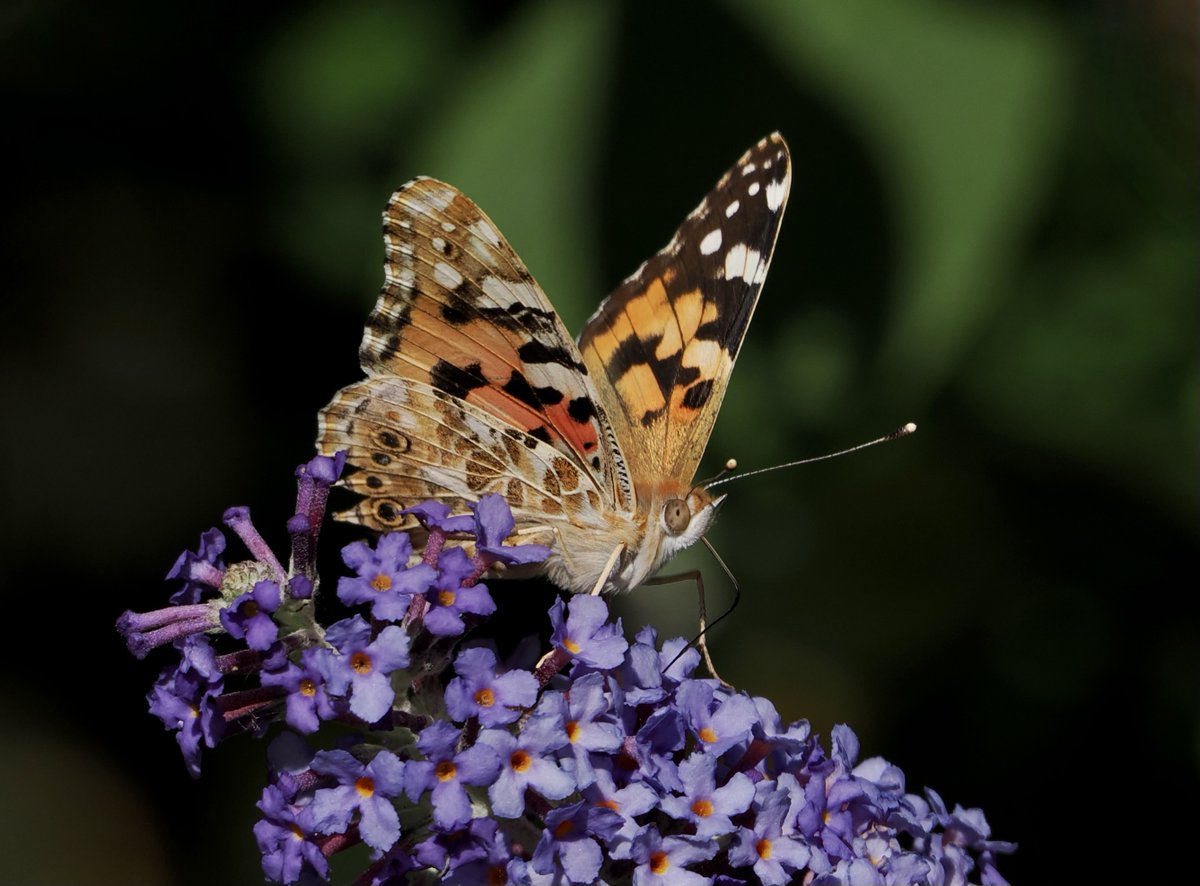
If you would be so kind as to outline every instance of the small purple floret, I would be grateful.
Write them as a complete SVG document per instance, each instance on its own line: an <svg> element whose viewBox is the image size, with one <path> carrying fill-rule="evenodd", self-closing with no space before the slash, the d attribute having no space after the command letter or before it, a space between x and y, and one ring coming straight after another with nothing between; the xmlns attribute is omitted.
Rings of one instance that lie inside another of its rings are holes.
<svg viewBox="0 0 1200 886"><path fill-rule="evenodd" d="M388 850L400 836L400 826L397 811L391 801L402 793L405 764L394 754L386 750L378 752L369 763L364 764L344 750L319 751L314 757L311 766L313 772L336 779L336 786L318 789L314 794L310 809L313 826L318 833L343 833L357 813L359 833L367 845L379 851Z"/></svg>
<svg viewBox="0 0 1200 886"><path fill-rule="evenodd" d="M532 707L537 700L538 684L530 672L517 670L497 674L498 662L495 651L486 647L472 647L461 651L455 661L454 668L457 676L450 681L445 691L446 710L455 721L463 722L475 716L483 727L495 727L515 722L522 715L522 709Z"/></svg>
<svg viewBox="0 0 1200 886"><path fill-rule="evenodd" d="M620 619L614 624L607 623L608 609L604 601L598 596L574 596L568 605L568 615L564 621L562 599L556 600L550 611L551 622L554 629L551 640L554 645L564 650L574 659L596 668L609 669L618 667L623 661L628 645L621 632Z"/></svg>
<svg viewBox="0 0 1200 886"><path fill-rule="evenodd" d="M278 627L271 616L279 607L281 600L280 585L274 581L264 580L256 583L251 591L240 595L227 607L220 611L220 619L228 634L236 639L245 639L249 647L257 651L266 651L278 639Z"/></svg>

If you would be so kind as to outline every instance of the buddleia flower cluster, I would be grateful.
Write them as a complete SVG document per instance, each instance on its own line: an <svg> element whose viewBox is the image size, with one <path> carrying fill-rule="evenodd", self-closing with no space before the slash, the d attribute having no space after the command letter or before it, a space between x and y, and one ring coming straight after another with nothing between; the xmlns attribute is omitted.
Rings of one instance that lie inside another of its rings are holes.
<svg viewBox="0 0 1200 886"><path fill-rule="evenodd" d="M878 756L860 761L858 741L847 725L834 727L827 751L803 720L785 725L772 703L697 676L698 654L681 638L660 643L649 626L629 641L600 596L576 596L549 609L550 644L543 654L502 660L494 644L472 639L472 630L497 608L482 578L498 567L538 562L550 553L541 545L507 543L515 523L502 497L487 494L462 515L432 501L410 509L427 536L419 553L402 531L345 546L335 593L350 615L324 626L313 603L321 588L314 557L328 493L345 465L341 457L318 457L300 468L296 514L286 524L292 547L286 568L255 528L245 507L229 509L223 519L251 556L227 563L225 533L213 528L174 564L167 578L178 586L164 610L122 614L117 627L138 658L161 646L174 651L148 696L151 711L174 733L189 771L199 776L202 750L236 734L273 735L255 835L268 881L317 883L331 876L330 862L341 850L364 844L372 861L353 883L542 884L928 884L1004 883L995 861L1013 845L992 840L982 811L947 806L935 792L907 793L903 772Z"/></svg>

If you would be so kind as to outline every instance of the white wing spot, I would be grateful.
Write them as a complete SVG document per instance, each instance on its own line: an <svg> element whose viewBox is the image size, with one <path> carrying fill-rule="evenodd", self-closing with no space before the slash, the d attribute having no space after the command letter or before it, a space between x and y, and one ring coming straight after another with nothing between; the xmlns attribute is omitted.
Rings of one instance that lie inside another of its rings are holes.
<svg viewBox="0 0 1200 886"><path fill-rule="evenodd" d="M748 175L754 172L758 167L753 163L748 163L742 168L741 172L742 176Z"/></svg>
<svg viewBox="0 0 1200 886"><path fill-rule="evenodd" d="M720 229L716 228L703 237L699 245L699 248L702 255L710 255L716 252L720 247L722 240L722 233Z"/></svg>
<svg viewBox="0 0 1200 886"><path fill-rule="evenodd" d="M454 268L444 262L437 262L434 267L434 278L436 282L444 288L452 290L457 288L463 281L462 275Z"/></svg>
<svg viewBox="0 0 1200 886"><path fill-rule="evenodd" d="M397 282L399 286L407 290L413 289L415 284L415 270L411 267L403 267L397 276Z"/></svg>
<svg viewBox="0 0 1200 886"><path fill-rule="evenodd" d="M434 209L440 212L445 211L454 200L458 192L448 186L439 184L437 185L428 185L420 192L414 195L414 202L418 203L425 202ZM422 193L425 198L423 202L420 198Z"/></svg>
<svg viewBox="0 0 1200 886"><path fill-rule="evenodd" d="M738 210L740 206L740 202L738 200L734 200L725 210L725 214L727 218L732 217Z"/></svg>
<svg viewBox="0 0 1200 886"><path fill-rule="evenodd" d="M453 232L457 227L452 223L444 220L441 224L441 228L448 233Z"/></svg>
<svg viewBox="0 0 1200 886"><path fill-rule="evenodd" d="M772 211L778 210L782 204L787 190L787 185L786 181L769 182L766 189L766 201L769 209Z"/></svg>
<svg viewBox="0 0 1200 886"><path fill-rule="evenodd" d="M480 220L474 223L470 226L470 230L482 239L486 241L496 248L500 248L500 240L496 231L486 221Z"/></svg>
<svg viewBox="0 0 1200 886"><path fill-rule="evenodd" d="M434 250L438 252L445 252L446 243L445 240L439 237L435 237L431 239L431 244Z"/></svg>
<svg viewBox="0 0 1200 886"><path fill-rule="evenodd" d="M545 304L545 297L539 295L539 291L534 284L507 279L496 275L490 275L480 280L480 287L487 296L497 305L507 305L515 301L525 306L543 308Z"/></svg>
<svg viewBox="0 0 1200 886"><path fill-rule="evenodd" d="M756 181L750 184L748 188L748 193L750 196L754 196L758 194L760 189L760 184Z"/></svg>
<svg viewBox="0 0 1200 886"><path fill-rule="evenodd" d="M729 280L740 277L748 282L759 282L760 279L757 270L760 260L760 254L757 250L749 248L744 244L737 244L730 248L725 257L725 279ZM747 271L753 269L753 276L748 276Z"/></svg>

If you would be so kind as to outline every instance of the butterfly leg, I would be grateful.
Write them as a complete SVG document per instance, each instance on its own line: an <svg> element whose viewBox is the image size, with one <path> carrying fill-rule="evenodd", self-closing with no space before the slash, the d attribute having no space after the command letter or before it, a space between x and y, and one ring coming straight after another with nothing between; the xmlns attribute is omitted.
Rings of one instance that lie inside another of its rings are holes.
<svg viewBox="0 0 1200 886"><path fill-rule="evenodd" d="M729 690L734 689L733 685L720 676L716 669L707 645L706 634L708 627L705 602L704 586L702 573L697 569L687 572L654 577L645 581L643 585L656 585L690 581L694 581L698 592L699 618L700 631L698 635L688 646L694 646L699 650L710 674Z"/></svg>
<svg viewBox="0 0 1200 886"><path fill-rule="evenodd" d="M626 549L626 545L622 543L616 546L605 564L595 585L590 593L593 596L600 594L616 569L621 556Z"/></svg>

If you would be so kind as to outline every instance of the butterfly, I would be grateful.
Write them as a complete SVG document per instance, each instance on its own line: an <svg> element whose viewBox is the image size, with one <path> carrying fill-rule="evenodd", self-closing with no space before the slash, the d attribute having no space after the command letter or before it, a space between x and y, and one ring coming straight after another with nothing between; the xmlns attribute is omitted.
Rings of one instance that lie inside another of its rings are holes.
<svg viewBox="0 0 1200 886"><path fill-rule="evenodd" d="M501 494L510 505L520 541L546 543L553 553L536 570L568 591L611 593L633 589L706 533L725 498L692 484L767 273L790 188L790 158L784 139L776 132L749 149L684 220L668 244L622 282L589 319L576 342L520 258L480 208L450 184L418 177L395 192L384 213L385 283L366 325L359 358L367 379L342 389L320 413L318 450L328 455L344 449L353 471L342 482L362 498L337 517L383 532L417 526L403 509L432 498L460 512L487 492Z"/></svg>

